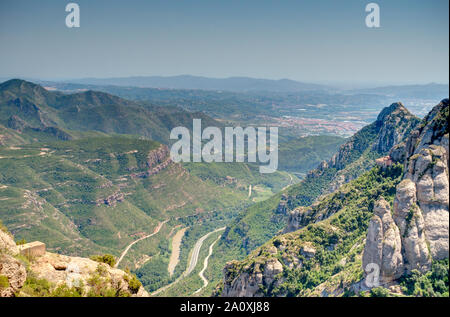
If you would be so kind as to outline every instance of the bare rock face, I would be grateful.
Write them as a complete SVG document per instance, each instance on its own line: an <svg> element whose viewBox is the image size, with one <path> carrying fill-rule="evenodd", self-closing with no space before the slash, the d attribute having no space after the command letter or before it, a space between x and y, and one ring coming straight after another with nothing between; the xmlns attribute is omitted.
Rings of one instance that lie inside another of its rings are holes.
<svg viewBox="0 0 450 317"><path fill-rule="evenodd" d="M263 264L256 263L254 268L243 268L243 272L236 276L233 275L237 270L236 266L238 262L234 261L227 263L223 271L224 273L224 287L220 296L227 297L261 297L265 295L261 291L260 286L270 287L272 285L282 283L282 279L277 278L283 271L283 266L277 259L272 258Z"/></svg>
<svg viewBox="0 0 450 317"><path fill-rule="evenodd" d="M0 229L0 253L3 252L15 255L19 254L19 250L15 242L12 237L9 233L5 232Z"/></svg>
<svg viewBox="0 0 450 317"><path fill-rule="evenodd" d="M108 206L117 206L115 205L119 202L122 202L125 198L124 194L122 192L118 191L104 198L99 199L95 201L96 205L99 206L103 204L104 204Z"/></svg>
<svg viewBox="0 0 450 317"><path fill-rule="evenodd" d="M283 232L284 233L292 232L297 230L301 228L307 224L307 219L312 212L312 209L309 209L305 207L298 207L289 213L289 217L287 223L287 225Z"/></svg>
<svg viewBox="0 0 450 317"><path fill-rule="evenodd" d="M392 252L398 267L381 265L381 276L386 281L397 278L403 266L406 272L416 269L422 272L429 270L433 259L437 260L448 258L449 254L449 151L448 116L449 102L446 98L430 112L424 119L422 124L410 134L409 138L392 149L390 155L393 161L403 163L405 167L404 177L401 183L397 186L393 209L393 219L385 212L383 217L380 216L382 202L378 201L375 207L375 214L369 226L363 261L363 267L369 263L383 263L384 257L384 244L391 245ZM389 223L390 233L386 232L386 223ZM401 258L398 252L401 247Z"/></svg>
<svg viewBox="0 0 450 317"><path fill-rule="evenodd" d="M233 261L226 264L223 271L224 275L224 288L220 296L227 297L256 297L259 290L259 287L262 283L263 277L261 272L254 273L250 273L246 272L237 276L233 275L237 270L236 266L238 261Z"/></svg>
<svg viewBox="0 0 450 317"><path fill-rule="evenodd" d="M43 278L57 285L65 284L71 286L83 285L87 292L91 286L90 281L94 275L98 275L107 282L105 286L112 288L118 291L126 292L135 297L145 297L149 296L142 286L137 290L130 290L127 273L119 269L111 268L106 264L97 262L90 259L79 257L73 257L46 252L45 255L37 258L32 262L30 268L39 278Z"/></svg>
<svg viewBox="0 0 450 317"><path fill-rule="evenodd" d="M314 247L307 245L305 245L301 248L300 253L308 259L309 259L313 258L316 254L316 249Z"/></svg>
<svg viewBox="0 0 450 317"><path fill-rule="evenodd" d="M409 132L409 129L417 124L418 120L405 108L401 102L391 104L389 107L384 108L378 116L376 122L380 127L376 142L374 143L373 148L379 152L382 153L390 151L392 147L401 142Z"/></svg>
<svg viewBox="0 0 450 317"><path fill-rule="evenodd" d="M434 259L442 259L448 257L449 249L449 193L448 158L448 147L433 145L420 149L420 151L410 159L406 179L410 179L415 185L417 205L424 220L424 231L426 239L429 244L431 254Z"/></svg>
<svg viewBox="0 0 450 317"><path fill-rule="evenodd" d="M402 237L402 243L405 266L408 272L414 269L416 269L423 272L429 269L431 264L431 259L428 248L424 230L425 226L423 217L421 212L417 205L416 190L416 185L410 179L404 179L397 187L396 197L394 203L394 216L395 222L399 229Z"/></svg>
<svg viewBox="0 0 450 317"><path fill-rule="evenodd" d="M413 228L413 232L407 232L410 236L415 230L420 237L423 232L431 258L438 260L448 258L449 254L449 130L448 126L449 100L445 98L440 104L433 108L431 112L425 117L422 125L415 131L411 135L404 146L407 152L403 162L405 166L405 179L397 190L398 207L395 211L400 216L408 212L406 204L414 204L414 213L417 226L417 230ZM398 221L403 224L402 217Z"/></svg>
<svg viewBox="0 0 450 317"><path fill-rule="evenodd" d="M380 281L382 284L387 283L398 278L403 274L404 270L403 258L401 252L402 247L400 233L398 228L395 224L391 214L389 203L384 200L384 198L380 198L376 203L374 209L374 215L369 225L363 257L363 268L367 268L369 264L377 264L380 270Z"/></svg>
<svg viewBox="0 0 450 317"><path fill-rule="evenodd" d="M22 287L25 282L27 274L25 268L21 262L13 257L19 253L19 251L12 237L9 233L2 231L0 228L0 276L7 277L8 285L4 288L0 287L0 297L13 297L18 290Z"/></svg>
<svg viewBox="0 0 450 317"><path fill-rule="evenodd" d="M161 145L158 149L153 150L148 153L147 160L145 168L148 169L144 172L136 173L132 173L131 176L137 178L137 177L141 178L145 178L157 174L162 170L166 168L174 162L170 159L170 155L169 148L165 145Z"/></svg>
<svg viewBox="0 0 450 317"><path fill-rule="evenodd" d="M47 280L56 286L65 285L69 287L76 286L83 286L86 295L92 287L98 287L98 285L92 285L93 278L98 278L104 281L102 287L107 287L134 297L148 297L149 295L141 285L138 290L136 285L130 286L131 275L119 269L111 268L106 264L97 262L90 259L78 257L73 257L46 252L42 255L35 255L30 261L29 271L37 277ZM17 260L14 256L19 255L19 250L10 234L0 230L0 276L7 278L7 288L0 286L0 297L13 297L18 293L25 296L29 296L21 290L27 278L27 271L21 261Z"/></svg>
<svg viewBox="0 0 450 317"><path fill-rule="evenodd" d="M26 270L22 263L13 257L3 252L0 256L0 276L6 276L8 281L8 287L4 288L0 288L0 297L13 297L18 290L24 285L27 275Z"/></svg>

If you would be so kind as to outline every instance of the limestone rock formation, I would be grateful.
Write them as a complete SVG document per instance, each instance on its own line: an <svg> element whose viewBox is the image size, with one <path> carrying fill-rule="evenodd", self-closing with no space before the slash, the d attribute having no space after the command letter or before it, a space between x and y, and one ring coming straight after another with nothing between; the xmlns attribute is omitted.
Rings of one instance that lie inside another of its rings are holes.
<svg viewBox="0 0 450 317"><path fill-rule="evenodd" d="M408 137L410 132L418 125L420 120L408 111L400 101L392 104L382 110L373 124L373 128L376 133L375 140L369 144L372 151L381 155L386 154L395 146L402 142ZM327 193L336 191L342 185L349 182L358 176L358 173L349 173L345 170L349 169L349 154L354 150L363 154L364 150L365 142L361 142L357 133L349 142L343 145L338 153L333 156L326 166L338 169L338 172L329 186ZM374 165L373 162L357 162L352 162L353 168L358 168L363 171L369 169ZM370 126L365 128L372 128Z"/></svg>
<svg viewBox="0 0 450 317"><path fill-rule="evenodd" d="M12 237L9 233L5 232L0 228L0 276L7 280L7 285L0 286L0 297L11 297L22 287L25 282L26 278L26 270L23 264L14 257L19 253L18 248Z"/></svg>
<svg viewBox="0 0 450 317"><path fill-rule="evenodd" d="M138 173L131 174L132 177L137 177L144 178L158 174L162 170L168 167L172 162L170 155L169 148L165 145L160 145L159 149L153 150L148 153L146 165L147 171Z"/></svg>
<svg viewBox="0 0 450 317"><path fill-rule="evenodd" d="M8 282L6 287L4 288L0 286L0 297L13 297L17 291L18 292L25 282L27 274L26 275L26 270L23 264L12 256L5 253L0 253L0 276L6 277Z"/></svg>
<svg viewBox="0 0 450 317"><path fill-rule="evenodd" d="M410 135L407 140L394 147L391 151L390 157L393 161L403 163L405 168L403 180L397 186L393 209L393 221L383 200L377 202L374 210L375 214L369 226L363 258L363 268L370 263L380 264L380 273L383 282L389 282L399 277L403 269L407 272L414 270L424 272L430 269L432 260L440 260L449 257L449 131L448 126L449 102L446 98L430 112L424 119L422 124L414 131ZM385 245L390 245L390 255L385 264ZM385 231L388 222L389 234ZM379 213L384 210L382 218Z"/></svg>
<svg viewBox="0 0 450 317"><path fill-rule="evenodd" d="M19 254L19 250L11 235L0 228L0 252L9 253L13 255Z"/></svg>
<svg viewBox="0 0 450 317"><path fill-rule="evenodd" d="M31 294L24 293L22 289L29 273L38 278L47 280L56 287L63 285L70 287L75 286L82 286L86 295L93 288L108 288L113 290L118 294L123 294L135 297L148 297L149 295L141 285L132 284L132 278L128 273L118 269L112 268L108 265L104 263L100 263L86 258L68 256L46 252L41 256L34 256L29 259L29 266L28 271L18 257L19 249L10 234L0 229L0 273L3 283L7 282L7 285L0 284L0 297L12 297L18 294L22 296L28 296Z"/></svg>
<svg viewBox="0 0 450 317"><path fill-rule="evenodd" d="M402 237L402 242L404 261L408 272L415 268L421 271L429 269L431 261L424 232L424 220L421 212L417 205L416 192L415 184L408 179L404 179L397 187L397 192L394 204L394 216L395 222L399 229Z"/></svg>
<svg viewBox="0 0 450 317"><path fill-rule="evenodd" d="M273 286L282 282L282 280L277 277L283 272L283 265L276 259L272 258L264 264L256 264L254 268L243 268L244 273L239 274L237 277L232 274L237 271L236 265L240 262L234 261L227 263L223 271L224 273L224 279L229 282L224 284L224 287L220 296L227 297L260 297L264 295L260 290L260 285L268 287Z"/></svg>
<svg viewBox="0 0 450 317"><path fill-rule="evenodd" d="M409 268L419 267L426 262L424 258L427 253L430 257L437 260L448 258L449 254L449 130L448 126L449 100L445 98L440 104L433 108L431 112L425 117L422 125L413 133L403 146L407 151L405 157L396 156L397 159L402 159L405 166L405 172L404 181L398 185L394 210L396 221L406 238L417 232L418 238L422 239L422 233L426 246L420 257L416 258L418 251L424 249L421 241L422 248L414 247L415 257L410 259ZM411 223L407 222L412 218Z"/></svg>
<svg viewBox="0 0 450 317"><path fill-rule="evenodd" d="M369 189L372 183L378 183L373 179L362 177L353 183L341 185L337 191L320 198L310 207L298 207L291 211L288 224L283 235L275 238L255 250L243 261L234 261L225 266L223 285L218 291L222 296L284 296L294 294L301 296L339 296L348 291L367 291L370 285L364 286L364 280L358 281L361 272L360 259L364 268L369 264L376 264L379 269L379 283L397 293L402 293L396 283L401 276L414 270L424 272L430 269L433 260L448 258L449 213L449 131L448 126L449 106L446 98L418 125L396 120L392 113L405 113L406 109L398 102L381 113L376 125L385 120L386 128L380 124L376 140L369 145L375 150L371 154L381 154L376 174L382 179L381 187ZM299 281L290 274L300 274L299 279L304 278L313 270L320 271L323 260L337 256L333 252L343 247L348 235L355 234L355 228L361 229L358 212L365 210L368 216L374 202L373 213L365 235L352 241L353 245L345 250L329 277L314 289L301 286L299 293L295 293ZM354 149L357 142L345 145L328 163L320 165L325 169L330 167L338 169L345 158L345 150ZM308 177L320 175L321 171L316 169ZM382 196L391 198L394 193L392 206ZM279 205L279 209L285 211L284 203ZM402 175L398 162L404 166ZM389 182L395 177L395 184Z"/></svg>
<svg viewBox="0 0 450 317"><path fill-rule="evenodd" d="M283 233L286 233L295 231L304 226L307 222L308 216L311 214L312 210L311 208L301 207L299 207L290 212L286 228L284 229Z"/></svg>
<svg viewBox="0 0 450 317"><path fill-rule="evenodd" d="M139 297L145 297L150 296L141 285L138 290L130 290L129 277L127 273L119 269L112 268L107 264L94 261L90 259L79 257L73 257L47 252L44 256L38 257L31 263L30 270L39 278L44 278L50 282L59 285L64 284L71 286L83 285L87 293L91 287L95 287L90 280L96 275L100 276L105 282L104 287L109 287L119 291L128 293L132 296Z"/></svg>
<svg viewBox="0 0 450 317"><path fill-rule="evenodd" d="M399 229L395 224L391 214L390 205L384 198L380 198L376 203L374 207L374 215L371 220L368 229L363 258L363 268L367 268L372 263L376 264L379 268L380 280L381 283L387 283L400 277L404 272L403 258L401 253L402 245Z"/></svg>
<svg viewBox="0 0 450 317"><path fill-rule="evenodd" d="M379 131L375 142L372 148L381 153L385 153L391 150L391 148L405 139L413 127L420 121L412 115L403 105L400 101L392 104L381 111L377 118L376 124L379 126Z"/></svg>
<svg viewBox="0 0 450 317"><path fill-rule="evenodd" d="M409 112L401 102L392 104L381 111L375 122L361 130L340 147L339 151L327 162L322 162L317 168L308 174L307 178L315 178L328 173L332 170L335 170L333 176L326 189L322 191L322 195L338 191L343 185L351 181L377 164L382 164L384 168L390 165L394 162L390 157L386 156L393 147L397 147L398 151L406 149L398 147L408 138L411 131L418 125L420 120ZM289 232L297 230L307 225L309 221L317 222L324 219L328 215L321 215L317 218L309 216L312 211L302 208L296 208L290 212L288 222L284 232ZM369 150L372 156L378 157L378 162L365 156Z"/></svg>

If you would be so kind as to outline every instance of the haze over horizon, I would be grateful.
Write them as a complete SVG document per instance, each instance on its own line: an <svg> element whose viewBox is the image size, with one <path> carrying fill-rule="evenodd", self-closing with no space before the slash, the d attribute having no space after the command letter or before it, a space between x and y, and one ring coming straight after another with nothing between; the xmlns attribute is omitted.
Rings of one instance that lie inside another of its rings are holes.
<svg viewBox="0 0 450 317"><path fill-rule="evenodd" d="M20 0L0 2L0 40L3 44L0 56L0 78L31 78L52 80L141 76L174 76L183 74L216 78L241 77L272 79L289 79L302 82L326 84L367 85L377 86L386 85L441 83L448 84L449 54L448 1L442 0L426 1L376 1L381 7L381 29L368 29L365 24L365 6L371 1L357 0L338 2L329 0L317 1L236 1L216 2L197 0L186 3L179 1L150 1L136 0L127 2L78 0L81 12L81 27L68 29L64 22L67 14L64 10L66 2L51 0L42 3Z"/></svg>

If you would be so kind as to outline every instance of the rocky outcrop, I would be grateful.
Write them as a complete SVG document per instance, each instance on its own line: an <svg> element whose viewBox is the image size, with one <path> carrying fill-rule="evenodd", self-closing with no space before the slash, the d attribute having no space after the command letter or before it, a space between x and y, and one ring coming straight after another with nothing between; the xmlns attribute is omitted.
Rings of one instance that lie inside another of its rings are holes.
<svg viewBox="0 0 450 317"><path fill-rule="evenodd" d="M226 297L261 297L265 295L261 290L261 286L268 288L279 284L283 281L277 277L283 272L283 265L276 259L272 258L262 265L258 263L252 268L246 267L241 270L245 273L242 273L237 276L233 275L238 269L235 267L240 263L236 261L229 262L224 269L224 279L226 282L222 291L221 296Z"/></svg>
<svg viewBox="0 0 450 317"><path fill-rule="evenodd" d="M27 276L25 267L21 262L12 256L8 254L4 253L0 253L0 276L6 277L7 281L6 287L0 286L0 297L13 297L20 289L24 284Z"/></svg>
<svg viewBox="0 0 450 317"><path fill-rule="evenodd" d="M276 214L286 215L288 211L289 207L288 205L289 201L289 199L288 195L282 193L280 201L275 211Z"/></svg>
<svg viewBox="0 0 450 317"><path fill-rule="evenodd" d="M391 104L389 107L384 108L377 117L376 124L379 129L376 140L372 148L380 153L385 153L390 151L392 147L405 140L405 138L409 136L409 134L420 121L419 119L415 117L405 108L401 102Z"/></svg>
<svg viewBox="0 0 450 317"><path fill-rule="evenodd" d="M39 128L33 128L33 130L42 132L47 133L54 136L59 139L62 140L66 141L67 140L72 140L73 138L70 134L61 129L57 127L51 126L45 126L47 127Z"/></svg>
<svg viewBox="0 0 450 317"><path fill-rule="evenodd" d="M21 296L31 296L27 292L22 289L29 274L30 274L40 279L44 279L51 283L53 289L59 286L78 287L83 287L83 295L87 295L91 290L108 289L123 296L144 297L150 296L140 284L133 283L133 278L130 274L119 269L112 268L107 264L94 261L90 259L78 257L73 257L47 252L36 254L29 258L29 265L28 270L17 256L19 253L19 249L10 234L5 232L0 229L0 276L1 280L0 289L0 297L12 297L18 294Z"/></svg>
<svg viewBox="0 0 450 317"><path fill-rule="evenodd" d="M148 169L144 172L131 174L132 177L146 178L147 177L158 174L162 170L168 167L172 162L169 155L169 148L165 145L161 145L158 149L150 151L147 157L146 168Z"/></svg>
<svg viewBox="0 0 450 317"><path fill-rule="evenodd" d="M286 233L295 231L304 226L305 222L305 220L307 217L311 209L310 209L303 207L299 207L290 212L288 220L287 225L283 231L283 233Z"/></svg>
<svg viewBox="0 0 450 317"><path fill-rule="evenodd" d="M405 140L413 129L419 124L420 120L412 114L404 107L402 103L397 102L383 109L378 116L376 121L357 132L349 141L342 145L337 153L327 162L322 162L316 169L309 172L307 177L312 178L316 178L326 174L331 169L336 169L335 173L323 194L334 192L344 184L349 182L374 166L376 164L373 159L364 158L364 153L370 150L376 156L386 155L392 148Z"/></svg>
<svg viewBox="0 0 450 317"><path fill-rule="evenodd" d="M431 260L424 232L424 220L421 212L417 204L415 184L407 178L398 185L396 190L397 192L394 204L394 220L400 231L402 239L402 251L406 269L409 271L416 269L423 271L428 270L431 264Z"/></svg>
<svg viewBox="0 0 450 317"><path fill-rule="evenodd" d="M6 285L0 285L0 297L11 297L15 295L24 284L27 276L25 266L19 261L14 257L19 254L18 248L12 237L9 233L5 232L0 228L0 277Z"/></svg>
<svg viewBox="0 0 450 317"><path fill-rule="evenodd" d="M397 160L403 160L405 171L404 181L399 186L396 199L398 203L394 208L399 222L405 221L403 216L407 212L405 203L405 199L414 205L413 211L418 225L418 231L423 229L424 238L432 258L437 260L447 258L449 254L449 130L448 126L449 106L449 99L444 99L440 104L433 108L431 112L425 117L421 125L402 146L407 151L404 157L396 155Z"/></svg>
<svg viewBox="0 0 450 317"><path fill-rule="evenodd" d="M8 253L14 255L15 255L19 254L19 250L11 235L7 232L3 231L0 227L0 252L4 253Z"/></svg>
<svg viewBox="0 0 450 317"><path fill-rule="evenodd" d="M433 259L439 259L448 258L449 250L449 130L448 126L449 100L445 99L431 111L429 115L424 119L424 123L416 134L407 143L405 147L408 149L408 155L405 161L405 179L410 181L411 194L416 201L417 216L423 218L424 224L424 234Z"/></svg>
<svg viewBox="0 0 450 317"><path fill-rule="evenodd" d="M129 274L119 269L112 268L107 264L94 261L90 259L78 257L73 257L46 252L45 255L38 257L31 262L30 269L38 278L43 278L56 285L78 286L82 285L86 294L92 288L99 287L93 281L93 279L102 280L102 288L110 288L114 290L118 293L120 292L137 297L145 297L150 296L141 285L138 289L133 289L130 285L130 278Z"/></svg>
<svg viewBox="0 0 450 317"><path fill-rule="evenodd" d="M380 273L384 283L397 279L402 271L409 272L416 270L424 272L430 269L432 260L439 260L448 258L449 254L449 131L448 126L449 102L446 98L430 112L424 119L421 125L411 133L407 140L399 144L392 149L389 157L395 162L404 163L404 178L397 187L393 207L393 217L385 215L386 221L380 217L380 205L385 203L379 202L375 209L375 215L370 224L367 236L363 260L363 267L370 263L380 264ZM387 268L384 264L384 248L386 244L391 246L390 257ZM389 224L389 236L385 232L384 228L387 220ZM401 258L398 256L401 245Z"/></svg>
<svg viewBox="0 0 450 317"><path fill-rule="evenodd" d="M124 199L124 195L123 193L119 191L120 192L116 192L104 198L103 198L96 200L96 205L99 206L103 204L107 205L108 206L115 206L118 202L122 202Z"/></svg>
<svg viewBox="0 0 450 317"><path fill-rule="evenodd" d="M300 229L310 224L319 222L326 219L330 217L336 213L342 208L342 204L329 204L327 200L322 200L320 199L308 207L299 207L290 212L289 218L286 226L282 233L292 232ZM345 183L340 189L334 192L331 197L333 197L340 201L344 201L344 200L349 194L349 190Z"/></svg>
<svg viewBox="0 0 450 317"><path fill-rule="evenodd" d="M322 196L311 206L293 208L290 214L286 233L271 240L254 251L243 261L229 263L224 270L223 287L217 291L223 296L285 296L294 294L298 296L338 296L356 289L366 292L371 285L363 286L365 280L357 281L361 270L373 263L379 270L379 284L401 293L396 284L399 278L412 270L427 271L434 259L448 258L448 100L444 100L417 126L416 118L411 118L410 122L390 118L390 114L397 116L409 115L401 104L394 104L381 114L375 125L363 133L368 143L356 142L356 136L330 161L321 165L322 170L313 171L308 177L318 177L326 173L328 168L346 167L331 176L335 179L346 174L348 166L366 168L360 164L378 165L378 167L355 181L341 186L331 194ZM358 159L349 163L341 165L348 156L357 146L371 157L381 158L378 162ZM310 284L316 276L308 274L314 271L324 273L328 265L326 281L311 287L298 282L303 278ZM286 197L278 206L278 210L286 210L293 197ZM280 263L280 268L274 276L272 269L265 267L270 263ZM392 198L395 189L394 203L388 203L382 196ZM369 217L367 232L362 231ZM386 129L380 124L386 119ZM332 268L327 260L335 261ZM398 131L387 131L387 125L391 128ZM405 165L402 173L399 162Z"/></svg>
<svg viewBox="0 0 450 317"><path fill-rule="evenodd" d="M29 126L26 122L19 117L15 115L12 115L8 120L7 126L10 128L20 132L22 131Z"/></svg>
<svg viewBox="0 0 450 317"><path fill-rule="evenodd" d="M402 247L400 232L391 215L391 209L389 203L381 197L376 203L374 207L374 215L370 222L367 235L363 258L363 268L367 271L375 263L379 270L380 284L388 283L402 276L404 272L403 258L401 253Z"/></svg>
<svg viewBox="0 0 450 317"><path fill-rule="evenodd" d="M147 167L149 168L153 168L153 167L162 163L168 158L169 154L169 150L167 146L165 145L161 145L158 149L150 151L147 157Z"/></svg>

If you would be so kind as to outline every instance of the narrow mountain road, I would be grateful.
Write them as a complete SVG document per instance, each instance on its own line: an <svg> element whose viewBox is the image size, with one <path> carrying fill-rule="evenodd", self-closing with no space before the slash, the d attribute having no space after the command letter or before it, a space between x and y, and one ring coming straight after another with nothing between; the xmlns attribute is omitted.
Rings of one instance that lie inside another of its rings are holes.
<svg viewBox="0 0 450 317"><path fill-rule="evenodd" d="M163 292L190 274L195 268L197 264L200 250L202 246L204 241L212 234L226 229L226 227L222 227L210 232L199 238L193 248L193 250L190 256L189 263L186 270L174 281L171 283L151 293L152 296L158 295L159 293Z"/></svg>
<svg viewBox="0 0 450 317"><path fill-rule="evenodd" d="M167 219L164 221L159 223L158 225L151 234L144 236L134 241L128 245L124 251L123 251L118 260L114 266L114 268L117 268L125 256L133 245L143 240L151 237L155 235L159 232L163 225L169 221L169 219Z"/></svg>
<svg viewBox="0 0 450 317"><path fill-rule="evenodd" d="M248 197L251 197L252 193L252 185L250 185L249 188Z"/></svg>
<svg viewBox="0 0 450 317"><path fill-rule="evenodd" d="M293 184L293 178L291 174L289 173L287 173L290 178L290 182L289 184L282 188L282 190L284 190Z"/></svg>
<svg viewBox="0 0 450 317"><path fill-rule="evenodd" d="M186 271L186 275L189 275L195 268L196 267L200 251L204 241L212 234L226 229L226 227L222 227L210 232L203 236L198 240L194 246L190 260L190 262Z"/></svg>
<svg viewBox="0 0 450 317"><path fill-rule="evenodd" d="M204 276L204 273L208 266L208 261L213 252L213 248L214 246L219 240L221 236L220 234L215 241L211 244L209 248L209 252L207 256L204 260L204 265L202 269L199 273L199 277L203 280L203 285L200 289L196 290L193 294L196 294L200 292L205 288L206 288L209 282L208 281Z"/></svg>

